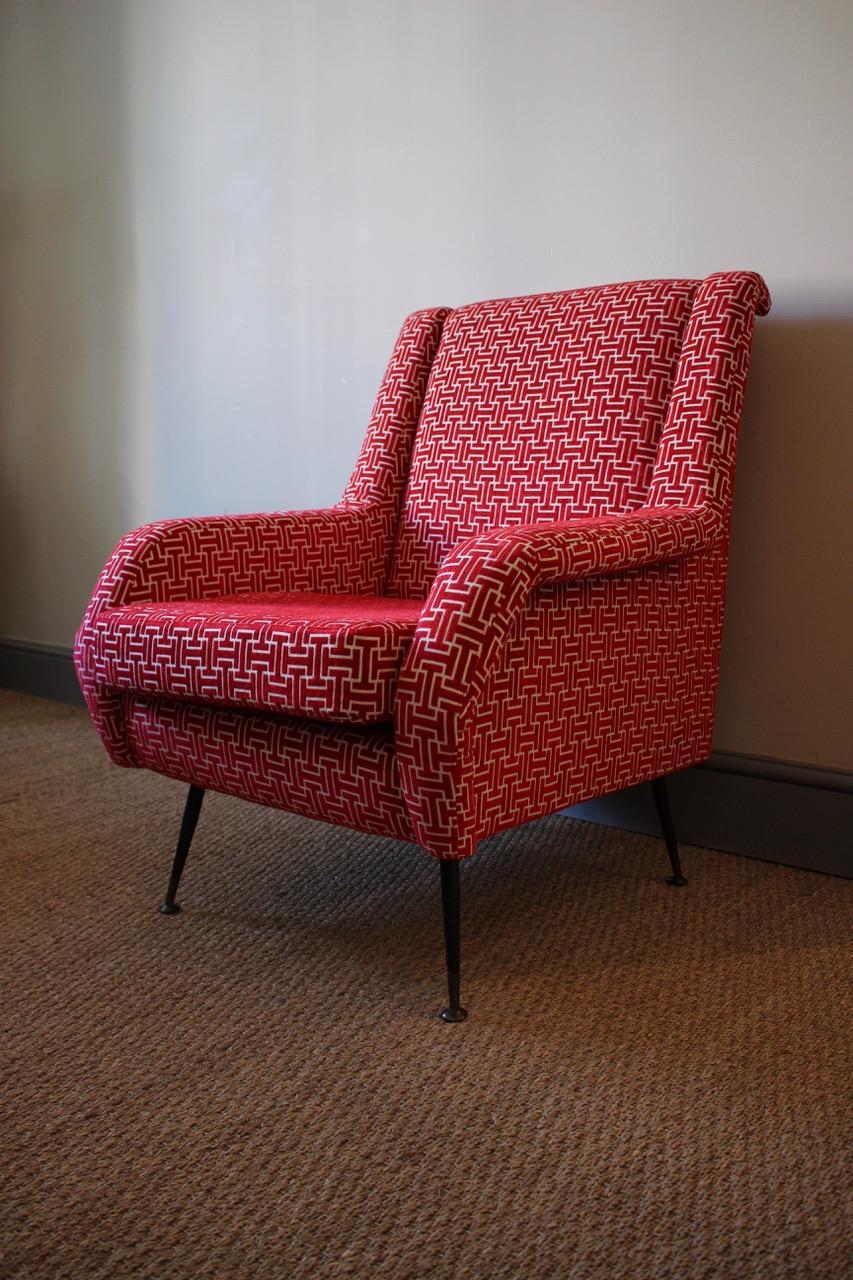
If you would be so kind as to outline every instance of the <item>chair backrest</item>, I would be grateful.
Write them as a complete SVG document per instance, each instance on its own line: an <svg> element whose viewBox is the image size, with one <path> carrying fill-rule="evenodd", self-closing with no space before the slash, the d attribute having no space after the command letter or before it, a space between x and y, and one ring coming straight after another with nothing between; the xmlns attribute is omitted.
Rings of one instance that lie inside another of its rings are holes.
<svg viewBox="0 0 853 1280"><path fill-rule="evenodd" d="M670 280L638 282L478 303L454 310L444 320L438 348L431 366L412 447L387 587L390 595L423 596L444 555L460 539L500 525L620 513L641 506L646 498L687 323L699 281Z"/></svg>

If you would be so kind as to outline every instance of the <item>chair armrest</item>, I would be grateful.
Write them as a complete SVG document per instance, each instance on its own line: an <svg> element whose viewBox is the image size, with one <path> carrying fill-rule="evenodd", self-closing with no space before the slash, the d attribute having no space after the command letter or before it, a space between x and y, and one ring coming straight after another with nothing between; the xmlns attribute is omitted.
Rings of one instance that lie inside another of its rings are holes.
<svg viewBox="0 0 853 1280"><path fill-rule="evenodd" d="M475 580L499 567L530 578L530 587L549 581L566 581L588 576L617 572L678 558L705 548L720 529L718 519L706 507L665 507L643 508L622 514L499 528L460 542L444 560L426 605L445 593L448 586Z"/></svg>
<svg viewBox="0 0 853 1280"><path fill-rule="evenodd" d="M701 552L725 536L723 522L707 507L647 507L624 515L502 528L460 542L444 560L426 602L399 676L395 705L395 737L403 787L419 841L434 852L441 846L441 856L463 856L473 850L456 837L445 844L441 830L454 812L469 813L472 804L460 792L471 784L467 776L467 723L498 662L505 641L537 589L545 585L605 575L629 575L647 566L660 565ZM536 677L547 682L547 671Z"/></svg>
<svg viewBox="0 0 853 1280"><path fill-rule="evenodd" d="M293 591L376 593L380 590L389 533L389 509L378 503L347 503L328 510L190 518L152 523L127 535L117 545L98 580L75 641L75 666L84 697L95 725L114 763L126 766L136 764L126 731L122 697L117 693L98 686L92 663L92 622L105 610L131 603L177 601L247 593Z"/></svg>
<svg viewBox="0 0 853 1280"><path fill-rule="evenodd" d="M401 677L407 681L422 669L436 679L440 672L444 705L462 706L482 681L491 654L511 627L530 594L541 584L626 572L648 565L679 559L705 549L723 530L717 516L706 507L643 508L623 515L501 528L461 541L444 560L427 599Z"/></svg>
<svg viewBox="0 0 853 1280"><path fill-rule="evenodd" d="M379 589L369 564L372 545L385 535L385 517L377 503L317 510L263 514L227 515L161 521L138 528L120 540L101 574L92 595L83 625L105 610L130 603L199 599L250 592L283 591L326 591L369 592Z"/></svg>

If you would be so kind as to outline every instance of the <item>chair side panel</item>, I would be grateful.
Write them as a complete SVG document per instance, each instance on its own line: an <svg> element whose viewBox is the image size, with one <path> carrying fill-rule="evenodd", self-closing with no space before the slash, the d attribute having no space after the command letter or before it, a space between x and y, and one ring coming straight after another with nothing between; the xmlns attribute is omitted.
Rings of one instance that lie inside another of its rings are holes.
<svg viewBox="0 0 853 1280"><path fill-rule="evenodd" d="M480 695L447 745L425 740L420 748L429 758L430 787L417 795L417 826L423 844L435 857L470 857L483 837L582 801L695 764L710 754L724 605L725 546L720 545L684 560L605 577L589 578L538 589L518 618Z"/></svg>
<svg viewBox="0 0 853 1280"><path fill-rule="evenodd" d="M771 303L764 279L752 272L739 271L714 274L702 281L694 301L659 445L648 499L649 505L709 505L727 525L732 500L737 442L748 375L756 314L766 314Z"/></svg>
<svg viewBox="0 0 853 1280"><path fill-rule="evenodd" d="M379 506L383 516L383 539L378 553L372 553L372 589L381 592L384 588L411 457L412 448L430 372L449 309L433 308L412 313L403 323L377 396L359 456L342 498L343 506Z"/></svg>
<svg viewBox="0 0 853 1280"><path fill-rule="evenodd" d="M725 549L717 548L673 564L538 590L510 638L489 689L475 711L469 729L477 827L479 836L698 763L710 754L717 689L725 588ZM538 679L547 670L548 681Z"/></svg>

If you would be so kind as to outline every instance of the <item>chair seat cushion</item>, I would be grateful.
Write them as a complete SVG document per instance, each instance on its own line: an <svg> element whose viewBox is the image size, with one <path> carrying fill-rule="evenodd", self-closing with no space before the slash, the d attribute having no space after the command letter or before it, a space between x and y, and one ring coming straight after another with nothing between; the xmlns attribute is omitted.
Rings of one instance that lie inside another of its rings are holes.
<svg viewBox="0 0 853 1280"><path fill-rule="evenodd" d="M364 724L390 720L397 675L422 609L422 601L373 596L292 593L288 594L250 594L189 601L135 604L107 610L93 620L85 641L95 682L108 688L303 717Z"/></svg>

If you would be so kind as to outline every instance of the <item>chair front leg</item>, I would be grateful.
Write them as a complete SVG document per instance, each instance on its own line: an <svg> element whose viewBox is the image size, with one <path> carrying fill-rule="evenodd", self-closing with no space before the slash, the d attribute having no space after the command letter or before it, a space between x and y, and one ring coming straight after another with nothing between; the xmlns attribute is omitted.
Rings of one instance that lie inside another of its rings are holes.
<svg viewBox="0 0 853 1280"><path fill-rule="evenodd" d="M161 914L172 915L179 913L181 909L175 899L181 877L195 830L205 792L202 788L191 785L188 792L170 878L165 899L159 909Z"/></svg>
<svg viewBox="0 0 853 1280"><path fill-rule="evenodd" d="M445 944L448 996L448 1006L441 1011L440 1018L449 1023L458 1023L467 1019L467 1010L460 1005L460 881L458 861L442 860L440 866L442 909Z"/></svg>

